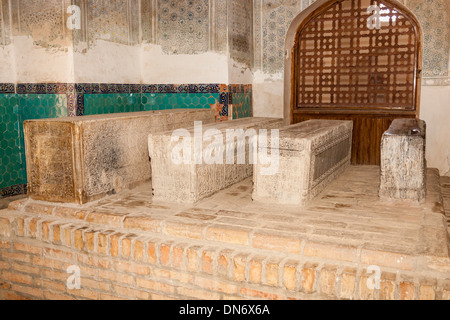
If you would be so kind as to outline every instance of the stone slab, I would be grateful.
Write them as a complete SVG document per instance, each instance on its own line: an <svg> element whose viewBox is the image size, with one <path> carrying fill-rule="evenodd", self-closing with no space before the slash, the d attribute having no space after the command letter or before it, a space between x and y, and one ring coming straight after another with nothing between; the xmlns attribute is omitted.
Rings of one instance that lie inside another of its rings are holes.
<svg viewBox="0 0 450 320"><path fill-rule="evenodd" d="M178 139L172 140L172 131L156 133L149 136L149 147L153 176L152 183L155 200L180 203L194 203L240 181L252 176L253 168L250 158L249 139L235 139L227 145L226 137L228 130L242 131L243 134L253 132L255 137L260 129L279 129L282 125L284 120L273 118L248 118L213 124L204 125L200 128L189 128L184 133L189 140L186 152L186 161L174 160L174 149L182 141ZM213 144L219 140L224 152L217 157L222 161L208 162L204 155L215 153L207 151ZM234 161L227 161L227 148L234 151ZM238 156L238 150L244 146L245 158L239 161ZM199 148L195 141L196 133L204 143Z"/></svg>
<svg viewBox="0 0 450 320"><path fill-rule="evenodd" d="M381 148L381 171L380 198L385 199L410 200L416 202L420 202L424 200L426 195L426 169L427 167L425 154L426 150L426 122L416 119L396 119L382 137Z"/></svg>
<svg viewBox="0 0 450 320"><path fill-rule="evenodd" d="M137 185L151 179L151 168L148 155L147 140L148 134L152 132L169 130L191 126L197 120L207 123L215 122L215 115L212 109L203 110L173 110L140 112L54 119L30 120L24 122L28 183L28 194L30 198L44 201L83 204Z"/></svg>
<svg viewBox="0 0 450 320"><path fill-rule="evenodd" d="M269 173L265 172L266 166L261 162L255 163L253 200L261 202L287 204L303 206L317 195L332 181L336 178L350 165L351 156L353 121L325 120L311 120L280 129L279 144L278 149L269 138L268 148L258 147L258 154L264 154L276 151L279 152L279 167L277 172Z"/></svg>

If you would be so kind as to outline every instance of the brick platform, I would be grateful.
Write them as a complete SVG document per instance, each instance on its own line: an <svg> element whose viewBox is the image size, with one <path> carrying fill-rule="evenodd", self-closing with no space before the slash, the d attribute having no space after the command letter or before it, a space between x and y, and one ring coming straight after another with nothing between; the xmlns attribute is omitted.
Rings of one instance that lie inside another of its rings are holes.
<svg viewBox="0 0 450 320"><path fill-rule="evenodd" d="M0 299L263 299L450 299L450 273L449 244L437 170L429 170L427 199L420 207L378 201L379 167L351 167L327 188L319 197L306 207L259 205L251 201L252 181L247 180L199 202L195 206L177 205L151 201L151 189L147 186L83 206L61 205L26 200L11 203L10 208L0 212ZM71 264L81 268L81 290L68 290L65 284L68 277L66 270ZM371 289L368 281L371 277L369 266L377 266L381 272L380 287Z"/></svg>

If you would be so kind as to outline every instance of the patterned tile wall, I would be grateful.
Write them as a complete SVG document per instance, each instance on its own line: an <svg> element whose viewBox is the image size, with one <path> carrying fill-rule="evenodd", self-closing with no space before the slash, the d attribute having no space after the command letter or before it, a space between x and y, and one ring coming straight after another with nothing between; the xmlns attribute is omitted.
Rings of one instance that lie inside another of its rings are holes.
<svg viewBox="0 0 450 320"><path fill-rule="evenodd" d="M287 31L294 17L300 13L302 9L302 2L299 0L284 1L286 0L264 0L262 6L262 40L263 46L262 61L263 71L270 73L276 73L282 71L284 66L284 44Z"/></svg>
<svg viewBox="0 0 450 320"><path fill-rule="evenodd" d="M88 94L84 95L84 115L109 114L114 113L133 112L142 111L141 98L141 94L127 94Z"/></svg>
<svg viewBox="0 0 450 320"><path fill-rule="evenodd" d="M0 45L7 45L11 44L11 29L10 16L9 5L7 1L0 1Z"/></svg>
<svg viewBox="0 0 450 320"><path fill-rule="evenodd" d="M242 63L251 68L253 60L252 29L252 0L230 0L229 3L230 8L229 21L229 37L230 55L234 60Z"/></svg>
<svg viewBox="0 0 450 320"><path fill-rule="evenodd" d="M287 31L293 19L304 9L314 2L310 0L253 0L254 26L255 68L260 69L266 73L273 74L283 72L284 60L283 54L284 50L284 43Z"/></svg>
<svg viewBox="0 0 450 320"><path fill-rule="evenodd" d="M43 47L54 48L70 45L71 38L71 34L67 28L65 23L66 9L71 5L70 0L17 0L13 1L9 1L11 5L11 11L13 19L13 35L32 35L35 44Z"/></svg>
<svg viewBox="0 0 450 320"><path fill-rule="evenodd" d="M158 0L157 21L158 33L157 40L157 44L161 45L165 53L174 54L192 54L209 51L209 34L210 24L209 17L210 9L209 0Z"/></svg>
<svg viewBox="0 0 450 320"><path fill-rule="evenodd" d="M449 66L450 38L450 6L447 0L408 0L406 4L416 15L423 29L424 33L423 45L424 49L423 70L424 68L423 77L449 76Z"/></svg>
<svg viewBox="0 0 450 320"><path fill-rule="evenodd" d="M22 161L21 153L23 150L20 145L19 132L18 98L13 94L0 94L0 132L1 136L0 145L0 189L20 185L26 184L26 178L24 175L24 165ZM4 196L5 190L0 196Z"/></svg>
<svg viewBox="0 0 450 320"><path fill-rule="evenodd" d="M312 0L164 0L33 0L1 0L0 5L0 45L9 44L11 31L15 35L32 35L36 44L47 48L60 48L71 44L73 38L75 42L83 40L92 43L100 39L126 44L135 44L144 41L160 44L166 53L198 53L210 50L225 52L229 44L232 56L244 61L254 63L255 68L270 74L280 73L283 69L283 50L286 31L294 17L315 1ZM450 42L450 6L448 0L400 0L416 14L424 28L424 77L448 77ZM68 30L65 23L68 17L67 9L72 3L82 7L82 30L72 32ZM249 53L252 47L247 39L250 17L253 11L253 40L254 54Z"/></svg>
<svg viewBox="0 0 450 320"><path fill-rule="evenodd" d="M12 94L0 94L0 131L2 139L0 141L0 197L13 196L13 195L22 194L26 191L26 171L25 148L23 130L23 122L30 119L53 118L67 116L67 103L65 95L51 94Z"/></svg>
<svg viewBox="0 0 450 320"><path fill-rule="evenodd" d="M215 105L219 100L219 93L147 93L142 95L142 111L161 110L166 110L183 108L188 109L204 109L211 108L211 105Z"/></svg>
<svg viewBox="0 0 450 320"><path fill-rule="evenodd" d="M155 30L154 25L154 21L157 19L153 16L157 13L153 9L152 4L155 0L141 0L141 23L142 41L146 43L155 43L154 36L154 32Z"/></svg>
<svg viewBox="0 0 450 320"><path fill-rule="evenodd" d="M32 35L36 45L57 49L63 49L72 44L88 43L92 46L96 40L103 40L132 45L144 42L148 42L161 45L165 53L176 54L189 54L210 51L226 52L228 44L228 16L229 0L78 0L0 0L0 6L5 13L0 12L0 17L9 17L7 11L11 2L12 23L0 23L0 45L4 40L1 35L5 33L3 25L7 26L13 25L14 35ZM81 10L81 29L70 30L65 23L73 13L67 12L70 5L77 5ZM240 6L239 0L236 6Z"/></svg>
<svg viewBox="0 0 450 320"><path fill-rule="evenodd" d="M254 59L254 63L255 69L259 69L268 74L278 74L283 72L284 66L283 52L284 50L284 42L287 30L295 16L305 9L315 1L311 0L253 0L254 45L255 50ZM413 13L417 16L424 30L424 77L434 77L439 76L448 77L449 66L450 36L450 5L448 0L400 0L400 2L410 8Z"/></svg>
<svg viewBox="0 0 450 320"><path fill-rule="evenodd" d="M232 105L232 119L238 119L245 118L253 116L252 95L252 86L248 85L230 85L229 88L231 94L229 103Z"/></svg>
<svg viewBox="0 0 450 320"><path fill-rule="evenodd" d="M228 45L228 8L230 4L228 0L210 0L212 7L210 20L214 22L211 25L210 33L211 41L211 50L222 53L226 52Z"/></svg>
<svg viewBox="0 0 450 320"><path fill-rule="evenodd" d="M87 20L87 35L89 43L92 44L97 40L105 40L123 44L128 44L133 43L132 36L130 33L130 29L132 21L131 16L131 3L127 0L118 0L114 1L106 0L91 0L87 2L86 10Z"/></svg>

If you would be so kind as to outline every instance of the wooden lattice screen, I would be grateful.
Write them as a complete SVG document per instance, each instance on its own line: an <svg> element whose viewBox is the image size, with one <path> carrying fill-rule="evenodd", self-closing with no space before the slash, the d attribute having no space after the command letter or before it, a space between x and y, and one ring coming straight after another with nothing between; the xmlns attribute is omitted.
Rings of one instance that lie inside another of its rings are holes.
<svg viewBox="0 0 450 320"><path fill-rule="evenodd" d="M328 108L348 110L355 109L415 111L417 107L417 97L418 49L418 31L409 17L386 1L362 0L338 0L320 13L310 18L299 30L296 47L294 78L294 110L317 108ZM371 29L366 25L371 14L366 12L370 5L378 5L381 9L381 29Z"/></svg>

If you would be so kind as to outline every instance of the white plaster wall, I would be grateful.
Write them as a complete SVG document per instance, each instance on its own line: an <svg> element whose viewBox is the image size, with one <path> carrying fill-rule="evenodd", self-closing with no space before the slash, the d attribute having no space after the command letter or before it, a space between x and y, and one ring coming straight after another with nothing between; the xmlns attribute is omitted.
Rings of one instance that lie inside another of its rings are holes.
<svg viewBox="0 0 450 320"><path fill-rule="evenodd" d="M229 77L228 82L230 84L252 84L254 79L254 75L250 67L245 64L235 61L233 58L229 57L228 68Z"/></svg>
<svg viewBox="0 0 450 320"><path fill-rule="evenodd" d="M262 73L261 71L256 71L253 83L253 94L252 98L253 102L253 111L255 117L268 117L283 118L284 116L283 96L284 92L284 84L282 74L271 75Z"/></svg>
<svg viewBox="0 0 450 320"><path fill-rule="evenodd" d="M14 45L9 45L7 46L0 46L0 83L16 83L16 76L14 50Z"/></svg>
<svg viewBox="0 0 450 320"><path fill-rule="evenodd" d="M33 45L33 38L26 36L16 36L13 38L15 57L15 65L17 81L20 83L24 83L69 82L73 82L73 67L72 48L68 47L63 49L47 49L39 46Z"/></svg>
<svg viewBox="0 0 450 320"><path fill-rule="evenodd" d="M185 84L208 83L228 83L229 78L228 69L228 58L226 54L210 52L193 55L182 54L172 55L165 55L159 45L145 44L142 47L142 82L150 84Z"/></svg>
<svg viewBox="0 0 450 320"><path fill-rule="evenodd" d="M428 167L439 169L441 175L450 176L450 86L423 86L422 89L420 118L426 122L427 126L427 162Z"/></svg>
<svg viewBox="0 0 450 320"><path fill-rule="evenodd" d="M141 82L141 50L139 46L130 46L97 39L86 51L75 50L73 58L75 70L75 82L80 83L129 83L136 84Z"/></svg>

